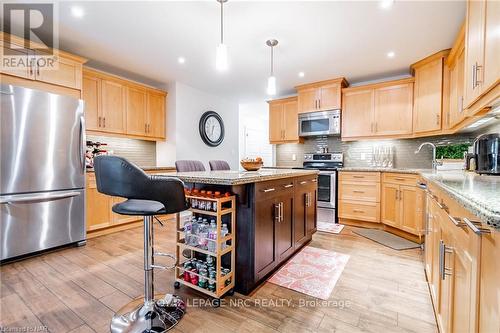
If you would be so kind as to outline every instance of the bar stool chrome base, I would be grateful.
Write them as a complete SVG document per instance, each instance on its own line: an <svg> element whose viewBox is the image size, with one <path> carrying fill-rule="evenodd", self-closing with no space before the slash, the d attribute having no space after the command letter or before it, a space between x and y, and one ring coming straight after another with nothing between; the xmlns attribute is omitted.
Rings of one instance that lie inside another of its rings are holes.
<svg viewBox="0 0 500 333"><path fill-rule="evenodd" d="M172 300L169 305L164 304L162 295L155 295L157 299L145 303L143 297L134 300L123 307L116 313L112 319L110 327L111 333L159 333L166 332L174 327L180 320L184 314L186 307L184 302L178 296L172 295Z"/></svg>

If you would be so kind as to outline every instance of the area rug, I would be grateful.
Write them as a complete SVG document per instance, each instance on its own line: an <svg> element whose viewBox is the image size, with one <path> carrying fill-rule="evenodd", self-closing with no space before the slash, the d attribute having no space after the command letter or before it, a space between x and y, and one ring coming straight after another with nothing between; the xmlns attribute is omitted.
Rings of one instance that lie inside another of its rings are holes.
<svg viewBox="0 0 500 333"><path fill-rule="evenodd" d="M403 250L417 248L421 246L414 242L405 239L382 230L372 229L358 229L352 231L359 235L374 241L378 243L396 250Z"/></svg>
<svg viewBox="0 0 500 333"><path fill-rule="evenodd" d="M306 246L271 277L268 280L269 282L304 294L325 300L328 300L350 256L332 251Z"/></svg>
<svg viewBox="0 0 500 333"><path fill-rule="evenodd" d="M317 230L323 232L331 233L335 234L339 234L342 230L344 227L344 225L340 224L324 222L319 222L318 220L317 225Z"/></svg>

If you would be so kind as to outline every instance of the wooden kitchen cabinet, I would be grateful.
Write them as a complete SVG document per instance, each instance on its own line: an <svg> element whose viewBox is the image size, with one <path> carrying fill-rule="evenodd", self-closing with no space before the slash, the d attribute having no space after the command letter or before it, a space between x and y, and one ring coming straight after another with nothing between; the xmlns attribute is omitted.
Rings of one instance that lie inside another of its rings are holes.
<svg viewBox="0 0 500 333"><path fill-rule="evenodd" d="M295 181L295 198L294 203L295 207L294 212L294 246L297 248L301 246L307 242L309 238L308 236L312 235L316 230L316 208L313 206L317 199L317 177L312 178L310 177L303 177L305 178L300 178Z"/></svg>
<svg viewBox="0 0 500 333"><path fill-rule="evenodd" d="M412 133L413 91L413 83L397 84L374 89L374 106L373 110L374 114L374 135L407 135Z"/></svg>
<svg viewBox="0 0 500 333"><path fill-rule="evenodd" d="M380 222L380 172L351 172L341 171L339 174L339 187L338 214L339 218L349 220L356 220L376 223Z"/></svg>
<svg viewBox="0 0 500 333"><path fill-rule="evenodd" d="M112 218L111 217L111 202L112 198L104 194L99 193L96 188L95 177L94 175L90 176L87 175L86 200L86 224L87 232L103 228L110 226Z"/></svg>
<svg viewBox="0 0 500 333"><path fill-rule="evenodd" d="M374 91L370 89L357 90L344 91L343 94L342 119L342 139L364 137L373 135L373 103Z"/></svg>
<svg viewBox="0 0 500 333"><path fill-rule="evenodd" d="M100 128L106 132L115 133L125 133L126 127L126 112L124 112L126 105L126 87L120 82L105 79L101 81L101 124Z"/></svg>
<svg viewBox="0 0 500 333"><path fill-rule="evenodd" d="M468 109L468 115L473 115L484 108L493 105L500 94L499 82L500 78L500 61L498 55L500 51L500 37L498 33L498 18L500 15L500 4L495 0L469 0L467 3L466 22L465 45L465 75L464 106Z"/></svg>
<svg viewBox="0 0 500 333"><path fill-rule="evenodd" d="M449 69L449 101L448 110L443 129L449 129L454 127L462 121L466 116L464 108L464 91L465 49L465 25L463 25L459 33L452 49L446 60L446 64Z"/></svg>
<svg viewBox="0 0 500 333"><path fill-rule="evenodd" d="M295 205L293 191L285 191L282 195L276 198L276 204L281 204L281 219L276 222L276 243L278 259L281 262L288 258L293 252L295 248L294 237L294 227L293 222Z"/></svg>
<svg viewBox="0 0 500 333"><path fill-rule="evenodd" d="M412 65L411 68L415 75L414 94L413 125L413 133L415 134L436 132L441 131L442 125L442 117L443 109L446 105L447 95L444 94L443 86L447 84L448 77L446 73L447 69L444 65L444 60L450 50L444 50L428 57Z"/></svg>
<svg viewBox="0 0 500 333"><path fill-rule="evenodd" d="M423 212L424 200L423 193L416 187L417 178L415 175L407 174L383 173L382 178L382 185L381 218L382 223L386 224L414 235L421 236L423 229Z"/></svg>
<svg viewBox="0 0 500 333"><path fill-rule="evenodd" d="M341 108L342 95L341 90L348 85L344 77L330 80L307 84L296 87L298 94L298 113L302 113L311 112L332 110Z"/></svg>
<svg viewBox="0 0 500 333"><path fill-rule="evenodd" d="M269 102L269 141L271 144L288 143L299 142L298 129L297 97L292 97L288 98L270 101Z"/></svg>
<svg viewBox="0 0 500 333"><path fill-rule="evenodd" d="M126 88L127 101L126 106L127 123L126 124L126 133L128 134L144 136L148 134L147 128L148 124L147 113L147 99L146 90L140 87L130 87L130 86Z"/></svg>
<svg viewBox="0 0 500 333"><path fill-rule="evenodd" d="M343 89L342 124L342 140L354 140L360 138L381 137L408 136L412 135L413 91L413 78L385 82Z"/></svg>
<svg viewBox="0 0 500 333"><path fill-rule="evenodd" d="M165 139L166 117L166 93L162 91L132 82L97 71L85 68L83 74L83 88L82 93L86 106L87 131L105 133L148 140L158 140Z"/></svg>
<svg viewBox="0 0 500 333"><path fill-rule="evenodd" d="M56 49L50 54L35 50L45 48L45 46L30 41L28 43L23 39L13 35L9 35L0 31L0 42L2 45L2 54L9 53L21 57L25 66L21 66L17 68L7 69L2 68L1 73L26 79L50 84L80 91L82 88L82 68L87 59Z"/></svg>

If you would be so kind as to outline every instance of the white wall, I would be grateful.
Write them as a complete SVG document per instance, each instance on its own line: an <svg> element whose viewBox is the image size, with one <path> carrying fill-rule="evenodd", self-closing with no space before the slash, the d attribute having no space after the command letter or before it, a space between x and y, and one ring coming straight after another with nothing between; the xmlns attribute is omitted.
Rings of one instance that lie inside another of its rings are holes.
<svg viewBox="0 0 500 333"><path fill-rule="evenodd" d="M239 104L239 158L242 159L247 157L252 158L259 156L263 158L264 166L273 166L273 146L269 144L269 119L268 104L265 102L258 102L260 103Z"/></svg>
<svg viewBox="0 0 500 333"><path fill-rule="evenodd" d="M238 159L238 102L226 100L214 95L209 94L176 81L169 86L168 95L167 130L167 142L157 144L157 166L173 166L176 160L192 159L202 161L208 170L208 161L214 159L226 160L230 164L231 168L237 170L239 166ZM201 139L198 127L200 118L203 113L212 110L220 114L224 122L225 132L224 141L217 147L209 147Z"/></svg>

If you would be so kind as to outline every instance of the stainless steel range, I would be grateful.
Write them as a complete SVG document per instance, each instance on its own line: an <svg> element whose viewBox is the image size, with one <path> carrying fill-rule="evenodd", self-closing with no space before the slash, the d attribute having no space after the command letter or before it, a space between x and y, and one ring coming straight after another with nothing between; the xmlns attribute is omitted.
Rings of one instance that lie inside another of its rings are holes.
<svg viewBox="0 0 500 333"><path fill-rule="evenodd" d="M310 169L315 169L319 170L318 183L318 221L325 222L333 222L337 223L337 214L336 210L337 198L337 169L343 167L343 153L337 153L317 153L305 154L304 157L303 168Z"/></svg>

